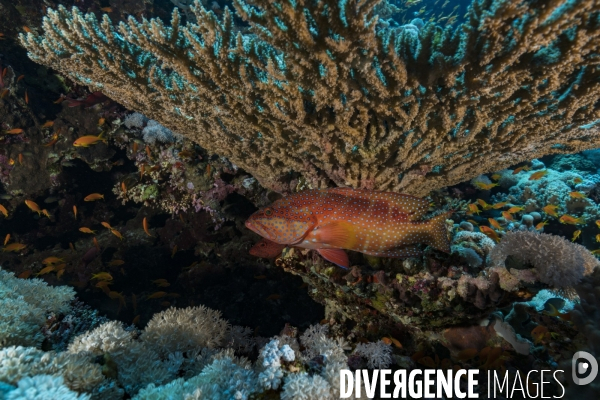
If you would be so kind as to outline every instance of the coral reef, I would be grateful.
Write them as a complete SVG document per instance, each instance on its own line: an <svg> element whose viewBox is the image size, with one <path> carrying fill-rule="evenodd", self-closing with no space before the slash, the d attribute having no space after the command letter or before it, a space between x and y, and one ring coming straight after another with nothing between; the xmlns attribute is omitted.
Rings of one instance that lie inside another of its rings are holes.
<svg viewBox="0 0 600 400"><path fill-rule="evenodd" d="M138 111L218 154L225 156L257 178L262 185L282 192L294 190L302 174L313 188L325 186L332 180L336 185L394 190L423 195L435 189L547 154L574 152L599 146L597 119L598 71L592 67L600 33L595 18L600 6L594 0L513 3L496 0L477 0L469 7L466 23L443 29L430 22L417 31L378 24L373 11L378 2L337 1L276 3L261 1L249 3L234 1L235 13L250 25L249 32L237 31L234 14L226 9L221 18L197 1L193 10L197 20L182 24L180 14L174 10L170 27L158 19L137 21L133 18L115 28L106 14L100 23L94 14L83 15L78 9L50 11L44 21L44 36L28 33L19 37L34 61L57 69L76 82L100 91L132 110Z"/></svg>

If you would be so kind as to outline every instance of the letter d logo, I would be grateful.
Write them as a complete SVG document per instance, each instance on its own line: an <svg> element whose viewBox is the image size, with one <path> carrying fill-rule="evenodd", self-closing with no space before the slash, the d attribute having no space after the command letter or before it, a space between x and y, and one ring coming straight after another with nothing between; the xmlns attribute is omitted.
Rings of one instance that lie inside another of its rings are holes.
<svg viewBox="0 0 600 400"><path fill-rule="evenodd" d="M596 360L592 354L582 351L580 351L575 353L572 359L572 378L575 384L580 385L586 385L592 382L596 377L598 373L598 364ZM586 372L590 371L588 376L584 378L578 377L588 373ZM584 359L586 361L580 361L580 359Z"/></svg>

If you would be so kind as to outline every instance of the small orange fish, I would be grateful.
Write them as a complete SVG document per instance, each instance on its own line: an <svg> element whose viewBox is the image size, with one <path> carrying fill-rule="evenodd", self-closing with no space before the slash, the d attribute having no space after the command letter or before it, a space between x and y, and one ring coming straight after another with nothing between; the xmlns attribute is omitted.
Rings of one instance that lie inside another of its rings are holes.
<svg viewBox="0 0 600 400"><path fill-rule="evenodd" d="M20 134L24 132L24 130L20 128L16 128L9 130L5 131L6 134Z"/></svg>
<svg viewBox="0 0 600 400"><path fill-rule="evenodd" d="M474 213L479 214L481 211L476 204L468 204L468 214L472 214Z"/></svg>
<svg viewBox="0 0 600 400"><path fill-rule="evenodd" d="M505 212L507 212L511 214L513 214L524 210L524 207L521 207L515 206L510 208Z"/></svg>
<svg viewBox="0 0 600 400"><path fill-rule="evenodd" d="M501 175L496 173L492 175L491 174L491 179L495 181L498 181L501 177Z"/></svg>
<svg viewBox="0 0 600 400"><path fill-rule="evenodd" d="M23 155L24 154L20 153L18 155L19 164L22 165L23 163Z"/></svg>
<svg viewBox="0 0 600 400"><path fill-rule="evenodd" d="M164 297L168 294L167 293L163 291L153 292L149 297L148 295L147 299L156 299Z"/></svg>
<svg viewBox="0 0 600 400"><path fill-rule="evenodd" d="M556 205L547 205L541 209L549 215L554 217L558 217L558 213L555 211L560 207Z"/></svg>
<svg viewBox="0 0 600 400"><path fill-rule="evenodd" d="M8 89L3 89L0 93L0 99L1 99L5 97L6 97L6 94L7 96L9 92L10 94L10 90Z"/></svg>
<svg viewBox="0 0 600 400"><path fill-rule="evenodd" d="M132 321L132 325L138 325L140 320L140 315L136 315Z"/></svg>
<svg viewBox="0 0 600 400"><path fill-rule="evenodd" d="M23 30L28 33L31 33L32 32L30 28L27 26L23 26Z"/></svg>
<svg viewBox="0 0 600 400"><path fill-rule="evenodd" d="M586 222L585 218L583 216L578 218L565 214L559 218L559 222L563 224L570 224L574 225L581 224L585 224Z"/></svg>
<svg viewBox="0 0 600 400"><path fill-rule="evenodd" d="M172 304L168 301L164 301L159 304L164 307L168 307Z"/></svg>
<svg viewBox="0 0 600 400"><path fill-rule="evenodd" d="M100 246L96 238L97 237L93 237L93 242L95 246L98 250L100 250Z"/></svg>
<svg viewBox="0 0 600 400"><path fill-rule="evenodd" d="M169 287L170 285L170 283L164 279L157 279L159 280L154 280L153 283L159 287Z"/></svg>
<svg viewBox="0 0 600 400"><path fill-rule="evenodd" d="M38 216L41 212L41 211L37 203L34 202L30 200L25 200L25 203L29 209L30 208L33 211L38 213Z"/></svg>
<svg viewBox="0 0 600 400"><path fill-rule="evenodd" d="M101 222L101 225L108 229L113 229L111 225L107 222L103 222L105 221Z"/></svg>
<svg viewBox="0 0 600 400"><path fill-rule="evenodd" d="M483 200L481 199L477 199L477 203L481 206L483 210L488 210L492 208L493 206L489 204Z"/></svg>
<svg viewBox="0 0 600 400"><path fill-rule="evenodd" d="M100 289L106 294L107 294L107 296L110 291L109 285L113 283L112 282L106 281L100 281L94 286Z"/></svg>
<svg viewBox="0 0 600 400"><path fill-rule="evenodd" d="M78 147L88 147L92 145L96 144L101 141L107 144L107 140L100 135L98 136L88 135L78 138L74 143L73 141L73 146Z"/></svg>
<svg viewBox="0 0 600 400"><path fill-rule="evenodd" d="M111 229L110 232L121 240L123 240L123 237L120 232L115 229Z"/></svg>
<svg viewBox="0 0 600 400"><path fill-rule="evenodd" d="M79 227L79 231L83 232L84 233L90 234L94 234L97 232L95 231L94 231L89 228L85 227L81 227L80 229Z"/></svg>
<svg viewBox="0 0 600 400"><path fill-rule="evenodd" d="M580 236L581 232L581 230L576 230L578 231L575 231L571 240L573 242Z"/></svg>
<svg viewBox="0 0 600 400"><path fill-rule="evenodd" d="M69 242L69 246L72 252L76 252L75 248L72 242Z"/></svg>
<svg viewBox="0 0 600 400"><path fill-rule="evenodd" d="M8 233L5 237L4 244L2 245L6 246L10 239L11 235L9 234Z"/></svg>
<svg viewBox="0 0 600 400"><path fill-rule="evenodd" d="M127 188L125 183L124 180L121 184L121 189L123 193L126 193L127 192Z"/></svg>
<svg viewBox="0 0 600 400"><path fill-rule="evenodd" d="M532 181L541 179L543 177L548 174L548 171L546 170L541 170L543 171L538 171L530 175L529 180Z"/></svg>
<svg viewBox="0 0 600 400"><path fill-rule="evenodd" d="M512 175L517 174L522 171L529 171L531 169L528 165L524 165L524 166L519 167L514 170L513 169Z"/></svg>
<svg viewBox="0 0 600 400"><path fill-rule="evenodd" d="M45 267L36 274L37 275L35 276L44 275L51 272L55 270L55 267L53 266L49 266Z"/></svg>
<svg viewBox="0 0 600 400"><path fill-rule="evenodd" d="M8 212L6 208L2 205L0 203L0 213L5 216L3 217L8 217Z"/></svg>
<svg viewBox="0 0 600 400"><path fill-rule="evenodd" d="M573 179L573 182L576 184L582 183L583 181L583 179L579 177L577 177Z"/></svg>
<svg viewBox="0 0 600 400"><path fill-rule="evenodd" d="M31 276L33 271L29 270L27 270L18 275L18 278L22 279L26 279L30 277Z"/></svg>
<svg viewBox="0 0 600 400"><path fill-rule="evenodd" d="M17 83L25 77L25 75L21 75L17 78L16 83Z"/></svg>
<svg viewBox="0 0 600 400"><path fill-rule="evenodd" d="M488 218L488 220L491 226L498 230L504 230L504 229L496 220L492 218Z"/></svg>
<svg viewBox="0 0 600 400"><path fill-rule="evenodd" d="M598 227L599 229L600 227L600 220L596 220L595 222Z"/></svg>
<svg viewBox="0 0 600 400"><path fill-rule="evenodd" d="M469 222L475 226L479 226L479 223L476 221L472 219L468 219L467 222Z"/></svg>
<svg viewBox="0 0 600 400"><path fill-rule="evenodd" d="M110 267L119 266L125 264L125 261L117 259L113 259L115 260L110 261L108 265Z"/></svg>
<svg viewBox="0 0 600 400"><path fill-rule="evenodd" d="M514 219L510 213L506 211L502 211L501 214L505 220L510 221L514 221Z"/></svg>
<svg viewBox="0 0 600 400"><path fill-rule="evenodd" d="M548 224L547 220L542 222L538 223L535 227L536 230L541 230L544 226Z"/></svg>
<svg viewBox="0 0 600 400"><path fill-rule="evenodd" d="M595 237L596 241L599 242L600 242L600 234L597 234Z"/></svg>
<svg viewBox="0 0 600 400"><path fill-rule="evenodd" d="M56 275L57 279L59 279L60 280L65 271L65 269L62 269L58 270L58 271Z"/></svg>
<svg viewBox="0 0 600 400"><path fill-rule="evenodd" d="M147 144L145 148L146 152L146 153L149 159L152 159L151 154L151 150L149 146Z"/></svg>
<svg viewBox="0 0 600 400"><path fill-rule="evenodd" d="M63 95L62 94L59 98L59 99L56 100L52 103L55 104L59 104L67 97Z"/></svg>
<svg viewBox="0 0 600 400"><path fill-rule="evenodd" d="M42 264L47 265L59 263L64 261L64 259L53 256L49 256L51 257L48 257L43 260L42 259Z"/></svg>
<svg viewBox="0 0 600 400"><path fill-rule="evenodd" d="M133 143L132 149L132 153L135 155L137 154L138 150L138 144L135 140Z"/></svg>
<svg viewBox="0 0 600 400"><path fill-rule="evenodd" d="M114 10L110 7L103 7L99 9L107 13L110 13Z"/></svg>
<svg viewBox="0 0 600 400"><path fill-rule="evenodd" d="M475 182L474 186L475 185L478 188L485 191L490 190L494 187L498 186L500 184L496 183L491 183L487 184L482 182Z"/></svg>
<svg viewBox="0 0 600 400"><path fill-rule="evenodd" d="M41 127L42 129L52 127L54 125L54 121L46 121Z"/></svg>
<svg viewBox="0 0 600 400"><path fill-rule="evenodd" d="M27 89L25 90L24 99L25 103L28 104L29 100L28 96L28 92Z"/></svg>
<svg viewBox="0 0 600 400"><path fill-rule="evenodd" d="M102 199L104 199L104 195L98 193L94 193L89 195L84 198L84 201L88 202L90 201L94 201Z"/></svg>
<svg viewBox="0 0 600 400"><path fill-rule="evenodd" d="M500 239L497 233L492 229L486 226L480 226L479 228L481 232L496 242L498 242L501 240Z"/></svg>
<svg viewBox="0 0 600 400"><path fill-rule="evenodd" d="M148 236L153 237L150 233L149 230L148 226L147 217L144 217L143 220L143 228L145 232Z"/></svg>
<svg viewBox="0 0 600 400"><path fill-rule="evenodd" d="M15 163L14 159L10 158L9 161L9 165L13 166Z"/></svg>
<svg viewBox="0 0 600 400"><path fill-rule="evenodd" d="M545 339L549 338L549 331L547 327L540 325L539 325L531 331L531 335L534 341L534 344L538 344L542 342Z"/></svg>
<svg viewBox="0 0 600 400"><path fill-rule="evenodd" d="M141 180L145 171L145 164L141 164L140 171L140 180Z"/></svg>
<svg viewBox="0 0 600 400"><path fill-rule="evenodd" d="M176 254L178 249L177 246L178 245L175 245L172 250L171 258L174 258L175 254Z"/></svg>
<svg viewBox="0 0 600 400"><path fill-rule="evenodd" d="M44 215L48 218L50 218L50 215L47 209L43 209L42 208L41 213Z"/></svg>
<svg viewBox="0 0 600 400"><path fill-rule="evenodd" d="M112 281L113 279L112 275L110 273L106 272L99 272L101 273L93 274L91 278L92 279L97 279L101 281Z"/></svg>
<svg viewBox="0 0 600 400"><path fill-rule="evenodd" d="M105 121L105 118L100 118L98 121L98 126L100 126L104 125Z"/></svg>
<svg viewBox="0 0 600 400"><path fill-rule="evenodd" d="M578 192L570 192L569 195L571 198L575 198L580 199L586 198L586 195L584 193Z"/></svg>
<svg viewBox="0 0 600 400"><path fill-rule="evenodd" d="M46 147L49 147L57 143L58 139L58 133L54 133L51 138L51 140L47 143L42 146Z"/></svg>
<svg viewBox="0 0 600 400"><path fill-rule="evenodd" d="M73 207L74 218L77 219L77 208L74 204Z"/></svg>

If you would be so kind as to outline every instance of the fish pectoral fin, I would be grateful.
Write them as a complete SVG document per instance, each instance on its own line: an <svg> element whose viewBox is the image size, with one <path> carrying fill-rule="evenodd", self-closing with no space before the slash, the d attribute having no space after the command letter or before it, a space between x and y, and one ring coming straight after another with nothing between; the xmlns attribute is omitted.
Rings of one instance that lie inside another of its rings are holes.
<svg viewBox="0 0 600 400"><path fill-rule="evenodd" d="M352 248L355 241L355 236L352 227L349 223L341 221L335 221L317 227L318 231L316 234L318 242L329 245L329 246L339 248Z"/></svg>
<svg viewBox="0 0 600 400"><path fill-rule="evenodd" d="M414 246L403 246L395 248L388 250L382 251L362 252L365 254L377 257L400 258L404 258L417 257L421 256L423 253L418 247Z"/></svg>
<svg viewBox="0 0 600 400"><path fill-rule="evenodd" d="M349 260L347 255L345 251L341 249L317 249L318 253L326 260L346 269L349 267Z"/></svg>

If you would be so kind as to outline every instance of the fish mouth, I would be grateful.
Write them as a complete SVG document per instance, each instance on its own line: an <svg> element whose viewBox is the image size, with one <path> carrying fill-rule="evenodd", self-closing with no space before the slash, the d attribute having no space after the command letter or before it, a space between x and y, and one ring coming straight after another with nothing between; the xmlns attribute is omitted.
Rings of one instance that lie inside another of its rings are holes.
<svg viewBox="0 0 600 400"><path fill-rule="evenodd" d="M245 226L249 229L253 231L263 237L268 239L271 237L270 236L266 228L263 224L258 221L252 221L248 220L245 222Z"/></svg>

